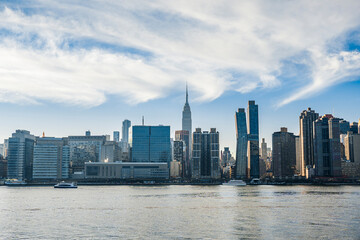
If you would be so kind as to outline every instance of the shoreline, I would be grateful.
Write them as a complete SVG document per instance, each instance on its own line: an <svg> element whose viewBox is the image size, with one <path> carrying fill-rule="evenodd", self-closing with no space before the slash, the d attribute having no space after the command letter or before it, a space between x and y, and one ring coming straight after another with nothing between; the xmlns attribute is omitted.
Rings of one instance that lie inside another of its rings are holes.
<svg viewBox="0 0 360 240"><path fill-rule="evenodd" d="M77 185L80 186L170 186L174 185L195 186L218 186L223 184L221 183L119 183L99 182L78 182ZM245 186L360 186L360 183L269 183L265 184L263 183L261 184L248 184ZM9 185L1 184L0 186L17 187L34 187L49 186L53 186L59 182L43 182L41 183L28 183L24 185Z"/></svg>

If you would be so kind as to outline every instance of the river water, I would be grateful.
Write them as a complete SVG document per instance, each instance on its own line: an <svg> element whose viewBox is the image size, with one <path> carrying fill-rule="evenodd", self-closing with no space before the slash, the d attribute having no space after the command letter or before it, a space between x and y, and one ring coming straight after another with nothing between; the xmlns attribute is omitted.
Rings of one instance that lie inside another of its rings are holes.
<svg viewBox="0 0 360 240"><path fill-rule="evenodd" d="M0 188L0 239L360 239L360 187L352 186L319 187L315 186L248 186L244 187L224 186L81 186L77 189L55 189L51 187L4 187Z"/></svg>

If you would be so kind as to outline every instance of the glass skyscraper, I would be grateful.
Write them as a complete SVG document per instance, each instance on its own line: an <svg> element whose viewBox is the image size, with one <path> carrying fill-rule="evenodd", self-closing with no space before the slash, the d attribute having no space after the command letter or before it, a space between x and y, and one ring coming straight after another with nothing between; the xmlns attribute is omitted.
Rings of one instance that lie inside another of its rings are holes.
<svg viewBox="0 0 360 240"><path fill-rule="evenodd" d="M247 167L248 169L247 160L247 131L246 118L245 109L243 108L239 108L237 112L235 113L236 131L236 138L237 142L236 151L236 178L241 179L247 178Z"/></svg>
<svg viewBox="0 0 360 240"><path fill-rule="evenodd" d="M248 148L247 152L248 156L248 169L250 166L250 178L259 178L260 173L259 170L259 136L258 105L254 103L256 102L254 101L249 101L248 104L247 115L248 119L247 123L248 129Z"/></svg>
<svg viewBox="0 0 360 240"><path fill-rule="evenodd" d="M22 180L32 180L33 157L35 137L31 135L29 131L23 130L16 130L16 132L12 134L12 138L9 138L8 144L8 178L12 178Z"/></svg>
<svg viewBox="0 0 360 240"><path fill-rule="evenodd" d="M122 142L129 143L129 129L131 126L131 121L126 119L125 119L122 124Z"/></svg>
<svg viewBox="0 0 360 240"><path fill-rule="evenodd" d="M132 162L163 162L170 163L171 159L170 132L170 126L133 126L132 133Z"/></svg>

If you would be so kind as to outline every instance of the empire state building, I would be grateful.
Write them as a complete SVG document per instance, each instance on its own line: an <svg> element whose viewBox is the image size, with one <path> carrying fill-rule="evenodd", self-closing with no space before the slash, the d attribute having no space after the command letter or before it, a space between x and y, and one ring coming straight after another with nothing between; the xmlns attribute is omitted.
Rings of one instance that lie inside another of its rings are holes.
<svg viewBox="0 0 360 240"><path fill-rule="evenodd" d="M186 101L183 109L182 116L182 130L188 131L189 137L189 154L191 157L192 141L192 126L191 111L190 106L188 102L188 88L186 84Z"/></svg>

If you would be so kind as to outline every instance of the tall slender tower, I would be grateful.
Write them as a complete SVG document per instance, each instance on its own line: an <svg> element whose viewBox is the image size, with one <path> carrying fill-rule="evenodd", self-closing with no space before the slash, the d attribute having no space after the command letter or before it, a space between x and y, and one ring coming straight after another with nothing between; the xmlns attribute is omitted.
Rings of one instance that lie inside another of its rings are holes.
<svg viewBox="0 0 360 240"><path fill-rule="evenodd" d="M248 119L247 123L248 137L248 148L247 152L248 156L248 169L250 166L249 172L250 178L259 178L260 174L259 165L259 131L258 110L258 105L254 103L256 102L254 101L249 101L248 104L247 115Z"/></svg>
<svg viewBox="0 0 360 240"><path fill-rule="evenodd" d="M235 115L236 131L236 138L237 142L236 151L236 178L240 179L244 179L247 178L247 170L248 166L247 161L247 131L246 118L245 109L243 108L239 108Z"/></svg>
<svg viewBox="0 0 360 240"><path fill-rule="evenodd" d="M128 143L129 141L129 129L131 126L131 121L126 119L125 119L122 124L123 124L122 127L122 142Z"/></svg>
<svg viewBox="0 0 360 240"><path fill-rule="evenodd" d="M318 119L320 115L310 108L307 108L309 109L303 111L300 116L299 118L300 126L300 133L301 155L301 166L300 173L303 177L304 176L306 175L306 166L310 166L313 167L314 165L314 136L313 125L314 121Z"/></svg>
<svg viewBox="0 0 360 240"><path fill-rule="evenodd" d="M189 157L190 158L191 158L192 146L192 141L191 136L192 130L192 126L191 111L190 106L188 102L188 87L186 83L186 101L183 109L182 116L182 130L188 131L189 133L188 138L189 138L187 142L186 140L184 141L189 143L189 149L188 153L190 154Z"/></svg>

